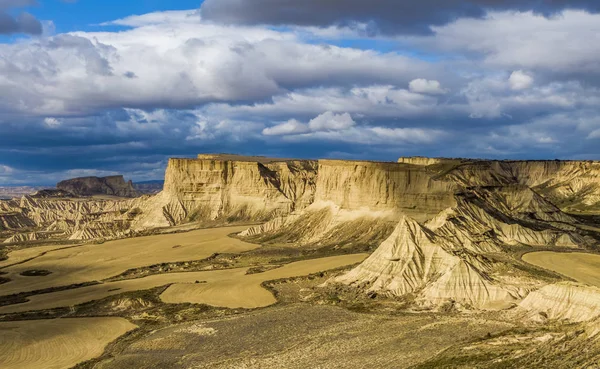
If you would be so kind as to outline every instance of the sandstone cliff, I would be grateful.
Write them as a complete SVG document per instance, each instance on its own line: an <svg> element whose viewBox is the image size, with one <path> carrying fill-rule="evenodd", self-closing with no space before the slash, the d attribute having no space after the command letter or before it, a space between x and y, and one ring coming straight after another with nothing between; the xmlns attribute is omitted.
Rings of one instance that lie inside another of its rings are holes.
<svg viewBox="0 0 600 369"><path fill-rule="evenodd" d="M136 197L140 194L135 190L131 181L125 182L123 176L110 176L108 177L84 177L71 179L59 182L56 187L60 190L68 192L78 196L108 195L122 197Z"/></svg>
<svg viewBox="0 0 600 369"><path fill-rule="evenodd" d="M434 179L434 173L420 166L405 164L358 161L319 160L318 164L314 202L302 211L296 211L285 219L278 218L264 225L251 228L241 235L250 237L256 241L263 241L308 244L352 245L367 250L387 238L400 218L406 213L420 221L428 220L446 208L456 204L454 194L457 189L453 182Z"/></svg>
<svg viewBox="0 0 600 369"><path fill-rule="evenodd" d="M447 174L449 178L465 186L504 186L514 184L527 186L544 196L563 209L574 211L600 210L600 162L588 161L472 161L459 165Z"/></svg>
<svg viewBox="0 0 600 369"><path fill-rule="evenodd" d="M144 214L136 221L135 226L141 228L152 226L165 226L179 224L187 221L212 220L239 221L237 220L266 221L276 216L287 215L296 210L301 210L313 202L316 174L316 163L311 161L289 160L283 161L265 160L257 161L235 156L232 161L227 157L203 155L200 159L171 159L168 164L163 191L146 204L142 204L140 208Z"/></svg>

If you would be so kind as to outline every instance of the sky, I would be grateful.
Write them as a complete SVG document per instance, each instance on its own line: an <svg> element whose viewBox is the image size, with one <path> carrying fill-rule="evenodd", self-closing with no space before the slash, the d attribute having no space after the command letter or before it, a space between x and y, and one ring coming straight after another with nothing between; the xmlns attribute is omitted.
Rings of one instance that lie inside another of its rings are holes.
<svg viewBox="0 0 600 369"><path fill-rule="evenodd" d="M410 155L504 159L600 159L600 2L596 0L368 0L207 0L203 1L118 0L0 0L0 185L52 185L61 180L78 176L123 174L137 182L162 178L169 157L193 157L199 153L218 152L284 157L358 159L391 161Z"/></svg>

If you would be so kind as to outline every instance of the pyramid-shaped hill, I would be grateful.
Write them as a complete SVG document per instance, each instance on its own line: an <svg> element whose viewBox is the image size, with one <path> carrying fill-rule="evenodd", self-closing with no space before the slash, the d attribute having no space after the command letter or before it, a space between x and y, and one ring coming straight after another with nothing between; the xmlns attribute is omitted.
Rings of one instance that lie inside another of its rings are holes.
<svg viewBox="0 0 600 369"><path fill-rule="evenodd" d="M452 301L478 308L504 307L516 299L516 294L496 284L486 274L487 264L473 254L448 250L444 243L437 240L435 235L412 219L405 216L399 222L394 231L369 258L349 272L335 279L335 282L364 287L369 291L377 291L396 296L413 294L424 304L437 305L447 301Z"/></svg>

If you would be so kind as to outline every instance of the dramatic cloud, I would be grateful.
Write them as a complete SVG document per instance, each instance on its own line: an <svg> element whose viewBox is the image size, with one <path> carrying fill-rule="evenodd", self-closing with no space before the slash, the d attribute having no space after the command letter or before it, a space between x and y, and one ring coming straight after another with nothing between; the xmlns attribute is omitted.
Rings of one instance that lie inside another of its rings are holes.
<svg viewBox="0 0 600 369"><path fill-rule="evenodd" d="M260 28L233 29L194 22L178 24L181 14L171 14L173 22L160 25L150 25L119 33L89 33L67 34L29 43L26 50L20 44L0 46L0 72L4 77L0 82L3 109L7 111L33 113L43 115L67 115L92 113L99 110L123 107L140 108L190 108L206 103L220 101L253 101L266 99L292 89L315 85L371 84L381 82L404 84L416 73L434 76L438 74L435 67L425 62L391 53L385 54L372 51L302 43L289 33L271 31Z"/></svg>
<svg viewBox="0 0 600 369"><path fill-rule="evenodd" d="M579 11L567 11L549 19L533 12L516 13L512 12L490 13L483 19L461 19L441 27L433 27L434 35L425 37L414 37L408 38L414 45L442 52L458 53L467 57L472 61L483 61L484 65L491 68L504 68L514 70L539 70L545 73L571 78L579 74L600 75L600 61L597 57L600 53L600 42L589 42L596 39L600 29L600 15ZM476 68L476 64L469 64L469 68ZM600 2L595 3L600 7Z"/></svg>
<svg viewBox="0 0 600 369"><path fill-rule="evenodd" d="M600 4L594 0L558 0L550 1L528 0L423 0L416 2L411 1L381 0L366 1L362 0L301 0L205 0L201 7L202 16L206 19L229 24L254 25L261 24L284 25L322 26L351 24L355 22L371 24L367 31L373 32L380 31L387 34L398 34L405 33L422 34L430 32L430 26L443 25L460 18L483 18L488 11L516 10L521 11L532 10L545 15L550 15L566 9L582 9L592 11L600 11Z"/></svg>
<svg viewBox="0 0 600 369"><path fill-rule="evenodd" d="M346 130L354 126L355 122L349 113L338 114L328 111L311 120L306 124L300 122L294 119L288 121L265 129L261 132L266 136L279 135L292 135L313 132L341 131Z"/></svg>
<svg viewBox="0 0 600 369"><path fill-rule="evenodd" d="M286 1L257 0L246 13L246 1L206 1L201 9L144 14L107 22L95 32L75 32L0 44L0 183L51 183L80 173L122 173L136 180L161 178L168 158L213 151L292 157L330 157L392 160L401 155L510 158L600 158L600 67L598 43L591 42L600 31L600 15L593 14L595 3L569 2L569 10L547 17L563 8L567 2L538 2L544 6L532 9L533 2L468 1L377 2L293 2L297 7L287 20L280 17ZM33 2L0 0L0 10L12 14Z"/></svg>

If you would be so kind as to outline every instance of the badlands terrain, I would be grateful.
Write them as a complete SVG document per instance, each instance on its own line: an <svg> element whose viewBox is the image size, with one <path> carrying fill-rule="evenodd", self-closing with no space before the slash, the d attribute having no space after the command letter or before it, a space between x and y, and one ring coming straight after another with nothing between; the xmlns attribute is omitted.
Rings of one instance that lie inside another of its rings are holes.
<svg viewBox="0 0 600 369"><path fill-rule="evenodd" d="M170 159L162 192L144 195L122 177L86 178L58 183L57 188L0 201L0 368L563 368L600 368L600 161L497 161L409 157L393 162L282 159L203 154L194 159Z"/></svg>

